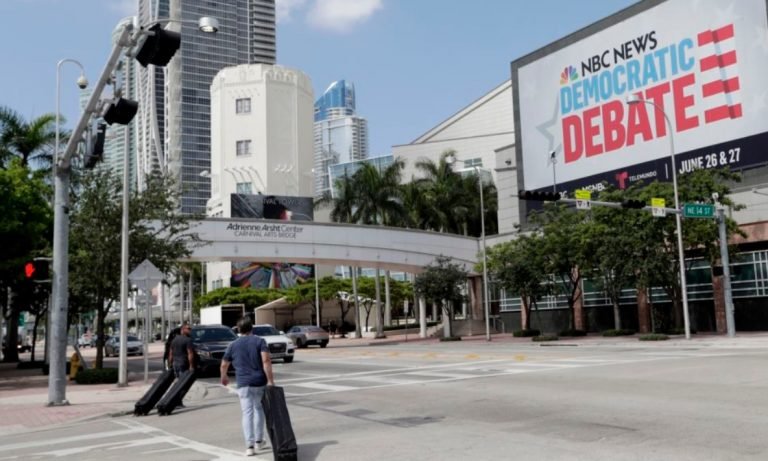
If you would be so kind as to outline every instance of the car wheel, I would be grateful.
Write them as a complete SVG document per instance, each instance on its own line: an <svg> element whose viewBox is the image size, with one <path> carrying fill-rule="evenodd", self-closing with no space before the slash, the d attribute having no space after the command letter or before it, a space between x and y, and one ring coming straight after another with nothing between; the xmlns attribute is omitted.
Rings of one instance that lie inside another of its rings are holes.
<svg viewBox="0 0 768 461"><path fill-rule="evenodd" d="M293 362L294 357L285 357L284 359L284 363L289 363Z"/></svg>
<svg viewBox="0 0 768 461"><path fill-rule="evenodd" d="M328 341L323 341L320 343L320 347L322 348L324 348L328 345Z"/></svg>
<svg viewBox="0 0 768 461"><path fill-rule="evenodd" d="M301 348L305 347L303 341L301 339L297 338L296 341L296 346L297 348Z"/></svg>

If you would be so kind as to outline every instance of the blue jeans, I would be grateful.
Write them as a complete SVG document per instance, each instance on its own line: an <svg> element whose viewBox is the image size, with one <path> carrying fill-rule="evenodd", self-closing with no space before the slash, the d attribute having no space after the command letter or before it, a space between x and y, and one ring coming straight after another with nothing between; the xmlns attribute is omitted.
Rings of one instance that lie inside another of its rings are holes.
<svg viewBox="0 0 768 461"><path fill-rule="evenodd" d="M237 392L240 400L242 415L242 424L244 437L247 447L251 447L255 446L256 442L264 440L264 435L265 417L261 402L266 386L253 387L249 386L247 387L238 387Z"/></svg>

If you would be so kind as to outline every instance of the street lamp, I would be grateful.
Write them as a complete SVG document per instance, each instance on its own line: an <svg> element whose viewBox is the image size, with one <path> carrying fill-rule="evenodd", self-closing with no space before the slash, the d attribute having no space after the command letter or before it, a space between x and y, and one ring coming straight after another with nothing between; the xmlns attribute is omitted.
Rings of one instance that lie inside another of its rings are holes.
<svg viewBox="0 0 768 461"><path fill-rule="evenodd" d="M485 212L484 203L483 182L480 174L481 168L476 165L472 167L475 171L478 179L478 186L480 197L481 236L482 246L483 268L483 280L484 302L485 325L486 333L486 340L491 342L490 326L489 303L488 278L487 273L487 262L486 239L484 216ZM445 160L449 165L453 165L457 161L466 165L466 161L457 159L454 155L448 155Z"/></svg>
<svg viewBox="0 0 768 461"><path fill-rule="evenodd" d="M118 375L118 386L127 386L127 310L129 263L129 209L130 183L127 129L126 134L125 150L123 162L123 202L121 248L121 301L120 324L120 344ZM158 65L165 65L161 62L153 63L152 58L160 59L166 63L175 53L180 43L175 43L172 37L166 45L167 49L163 50L164 44L159 41L161 36L155 35L156 41L151 44L151 56L141 56L144 50L144 46L137 54L137 60L146 67L146 62ZM214 33L218 30L218 23L215 18L203 17L196 22L201 32ZM170 19L164 19L139 27L140 32L148 28L156 34L160 32L158 29L160 24L173 22L182 23L189 23L193 21ZM138 42L139 35L135 35L133 40L125 46L129 48L135 46ZM131 29L132 25L125 25L126 29Z"/></svg>
<svg viewBox="0 0 768 461"><path fill-rule="evenodd" d="M138 52L146 63L162 65L160 59L169 59L178 48L178 41L173 33L155 29L153 25L176 20L163 20L150 24L151 29L135 25L135 19L122 24L109 57L78 122L72 132L63 153L59 152L58 83L58 65L57 70L57 133L54 172L54 210L52 314L49 385L49 405L64 405L68 403L65 397L66 378L65 374L66 336L69 278L68 262L69 226L69 192L71 169L71 160L81 142L86 128L92 116L99 116L104 103L100 99L105 86L111 81L113 73L123 55L138 56L131 51L144 40ZM125 336L124 310L127 303L127 274L125 270L127 263L127 207L124 206L123 227L123 259L121 279L121 300L123 304L121 314L121 355L119 377L122 385L126 383ZM197 23L204 30L215 30L217 25L215 19ZM109 107L114 112L121 112L118 101ZM84 77L77 81L80 86L88 85ZM129 191L124 182L124 196ZM117 122L126 121L118 117Z"/></svg>
<svg viewBox="0 0 768 461"><path fill-rule="evenodd" d="M672 123L663 108L651 101L640 98L638 94L632 94L627 97L626 103L630 105L634 104L643 103L653 106L659 112L664 116L669 133L671 165L675 207L676 211L675 215L678 252L680 271L680 282L682 295L685 337L690 340L690 325L685 267L685 260L682 235L681 210L680 210L676 170L674 140L674 135Z"/></svg>
<svg viewBox="0 0 768 461"><path fill-rule="evenodd" d="M65 371L66 351L66 336L67 312L58 304L51 312L49 339L51 343L46 345L50 362L48 405L68 405L64 392L66 381ZM54 213L61 215L68 205L68 180L65 185L61 185L58 179L60 174L59 167L60 135L60 71L63 64L69 62L77 65L82 72L76 83L80 89L85 89L88 84L82 64L77 60L66 58L58 61L56 68L56 100L54 161L53 165L55 190L54 207ZM52 300L59 301L57 293L66 293L68 288L65 279L62 287L62 278L56 269L67 268L68 260L68 254L58 255L58 261L54 250L54 276L52 280ZM68 244L68 236L54 234L54 248L65 248ZM60 228L61 218L55 221L55 229ZM72 144L73 135L68 144ZM66 294L63 302L66 306ZM67 220L66 214L62 219Z"/></svg>

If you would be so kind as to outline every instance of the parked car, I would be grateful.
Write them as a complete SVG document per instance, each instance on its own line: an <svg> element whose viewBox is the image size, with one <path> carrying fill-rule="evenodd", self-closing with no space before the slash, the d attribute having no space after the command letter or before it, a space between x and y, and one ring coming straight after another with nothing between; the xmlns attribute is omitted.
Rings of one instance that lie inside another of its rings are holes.
<svg viewBox="0 0 768 461"><path fill-rule="evenodd" d="M78 346L81 347L94 347L96 343L96 337L95 335L87 334L83 334L78 340Z"/></svg>
<svg viewBox="0 0 768 461"><path fill-rule="evenodd" d="M126 343L127 351L127 355L143 355L143 343L137 336L128 335ZM106 343L104 349L104 353L107 357L120 355L120 338L118 334L117 336L112 336Z"/></svg>
<svg viewBox="0 0 768 461"><path fill-rule="evenodd" d="M299 325L291 328L286 335L291 339L298 348L303 348L313 344L325 348L329 342L329 333L320 327L311 325Z"/></svg>
<svg viewBox="0 0 768 461"><path fill-rule="evenodd" d="M291 363L294 358L294 352L296 347L291 339L282 332L271 325L267 324L253 326L252 334L262 337L267 343L270 351L270 355L273 360L277 359L281 359L286 363Z"/></svg>
<svg viewBox="0 0 768 461"><path fill-rule="evenodd" d="M201 374L206 375L218 373L220 368L221 360L229 344L237 339L237 335L229 327L222 325L196 325L191 328L191 338L195 349L197 362L196 366ZM235 368L230 367L232 371Z"/></svg>

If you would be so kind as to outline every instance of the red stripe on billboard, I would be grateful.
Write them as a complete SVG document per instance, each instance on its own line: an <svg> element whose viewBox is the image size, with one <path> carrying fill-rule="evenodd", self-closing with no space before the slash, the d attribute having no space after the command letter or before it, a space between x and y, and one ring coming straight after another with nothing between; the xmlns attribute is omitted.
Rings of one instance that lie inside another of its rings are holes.
<svg viewBox="0 0 768 461"><path fill-rule="evenodd" d="M734 37L734 28L732 23L728 25L718 29L705 31L698 34L698 45L701 46L711 43L715 43Z"/></svg>
<svg viewBox="0 0 768 461"><path fill-rule="evenodd" d="M727 93L737 91L740 87L739 77L734 77L727 80L719 80L707 83L702 86L702 92L704 97L707 97L721 93Z"/></svg>
<svg viewBox="0 0 768 461"><path fill-rule="evenodd" d="M735 64L737 62L737 58L736 51L735 50L727 52L721 55L713 55L705 57L700 60L700 70L703 72L715 68L720 67L724 67Z"/></svg>
<svg viewBox="0 0 768 461"><path fill-rule="evenodd" d="M705 111L705 119L706 123L709 123L728 118L738 118L742 116L742 109L741 104L736 104L731 106L725 105L716 107Z"/></svg>

